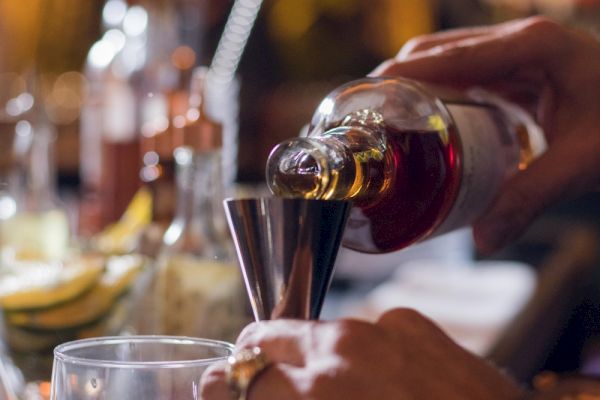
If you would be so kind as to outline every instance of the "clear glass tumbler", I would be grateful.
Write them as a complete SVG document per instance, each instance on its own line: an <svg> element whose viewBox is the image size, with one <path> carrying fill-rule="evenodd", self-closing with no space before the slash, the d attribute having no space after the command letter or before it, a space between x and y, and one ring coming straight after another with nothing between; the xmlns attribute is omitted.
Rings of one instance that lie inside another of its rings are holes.
<svg viewBox="0 0 600 400"><path fill-rule="evenodd" d="M213 363L225 360L233 352L233 345L219 341L181 337L157 336L121 336L79 340L60 345L55 349L50 400L199 400L199 385L203 372Z"/></svg>

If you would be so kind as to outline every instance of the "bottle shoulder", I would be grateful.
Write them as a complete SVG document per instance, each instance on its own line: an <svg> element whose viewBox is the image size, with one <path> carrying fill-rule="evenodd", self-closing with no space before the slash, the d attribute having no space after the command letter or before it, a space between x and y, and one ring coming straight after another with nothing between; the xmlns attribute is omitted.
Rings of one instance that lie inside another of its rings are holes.
<svg viewBox="0 0 600 400"><path fill-rule="evenodd" d="M424 129L428 126L431 115L439 115L444 122L449 123L449 119L439 98L425 86L418 82L401 78L364 78L344 85L334 90L321 102L313 116L309 130L309 136L320 134L330 127L341 125L349 115L356 115L367 110L372 114L376 114L386 125L399 129Z"/></svg>

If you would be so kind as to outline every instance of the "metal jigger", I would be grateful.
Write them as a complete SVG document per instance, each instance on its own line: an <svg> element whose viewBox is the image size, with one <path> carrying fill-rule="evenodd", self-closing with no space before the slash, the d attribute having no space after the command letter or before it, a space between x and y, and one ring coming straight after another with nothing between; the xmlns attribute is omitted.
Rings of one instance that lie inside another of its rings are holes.
<svg viewBox="0 0 600 400"><path fill-rule="evenodd" d="M271 197L251 199L226 199L224 203L230 229L232 233L246 286L256 320L283 318L308 319L318 319L332 277L334 264L352 203L346 201L290 199Z"/></svg>

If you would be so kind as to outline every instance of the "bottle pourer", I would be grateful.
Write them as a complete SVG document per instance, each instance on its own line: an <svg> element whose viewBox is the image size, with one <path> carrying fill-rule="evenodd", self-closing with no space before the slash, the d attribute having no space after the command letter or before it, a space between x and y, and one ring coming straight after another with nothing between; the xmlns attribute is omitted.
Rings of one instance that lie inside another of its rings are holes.
<svg viewBox="0 0 600 400"><path fill-rule="evenodd" d="M274 197L247 199L225 199L224 204L230 229L232 233L246 287L256 320L263 320L283 318L304 319L318 319L327 292L332 278L334 265L351 205L350 201L290 199Z"/></svg>

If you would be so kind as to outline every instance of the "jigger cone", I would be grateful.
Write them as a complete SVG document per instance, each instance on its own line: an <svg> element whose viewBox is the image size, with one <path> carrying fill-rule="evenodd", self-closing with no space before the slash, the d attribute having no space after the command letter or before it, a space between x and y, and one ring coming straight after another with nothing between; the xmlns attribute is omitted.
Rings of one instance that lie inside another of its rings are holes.
<svg viewBox="0 0 600 400"><path fill-rule="evenodd" d="M334 263L340 244L347 217L351 208L350 202L344 201L288 199L266 197L251 199L226 199L224 203L230 229L232 233L246 286L256 320L281 318L318 319L332 276Z"/></svg>

